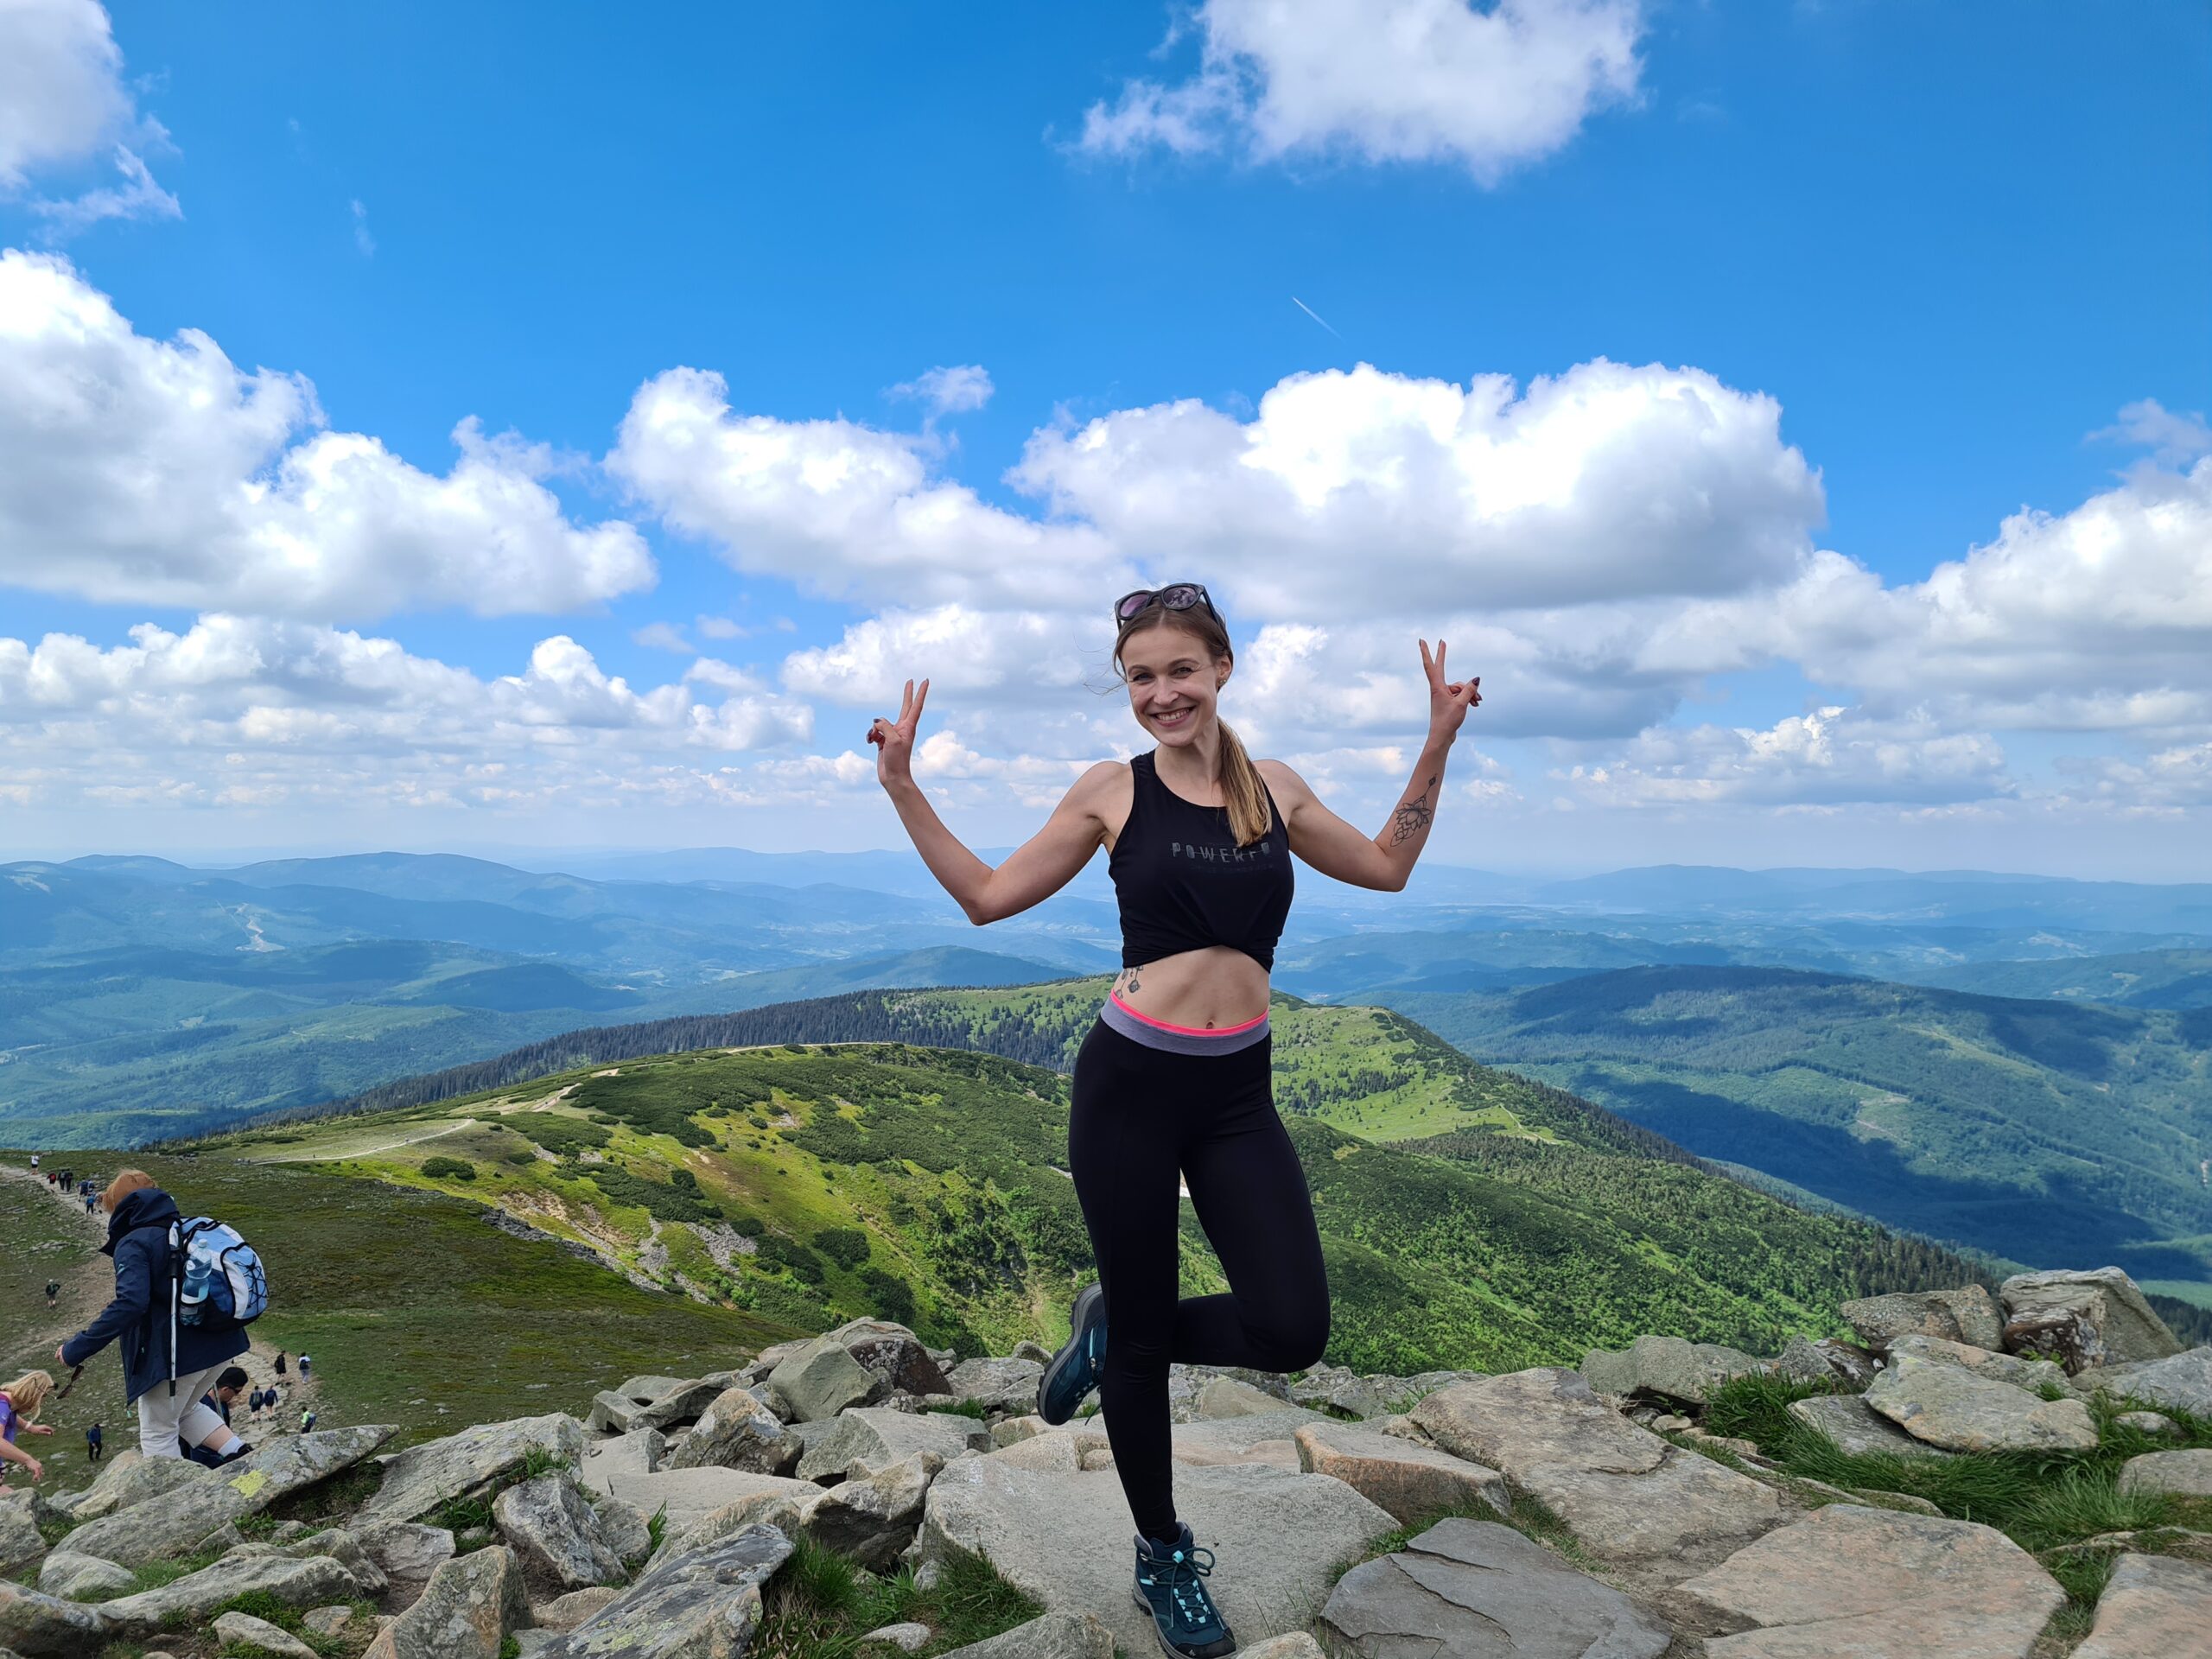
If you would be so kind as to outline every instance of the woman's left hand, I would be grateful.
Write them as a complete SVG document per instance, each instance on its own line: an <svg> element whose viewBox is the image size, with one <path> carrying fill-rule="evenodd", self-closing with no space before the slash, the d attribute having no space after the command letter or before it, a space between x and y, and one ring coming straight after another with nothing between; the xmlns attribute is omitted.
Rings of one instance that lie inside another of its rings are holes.
<svg viewBox="0 0 2212 1659"><path fill-rule="evenodd" d="M67 1363L64 1357L64 1348L67 1344L59 1344L54 1351L54 1357L57 1363L64 1365Z"/></svg>
<svg viewBox="0 0 2212 1659"><path fill-rule="evenodd" d="M1448 682L1445 677L1446 642L1440 638L1433 658L1426 641L1420 641L1424 671L1430 684L1432 709L1431 734L1449 740L1455 737L1468 712L1480 702L1479 676L1464 682Z"/></svg>
<svg viewBox="0 0 2212 1659"><path fill-rule="evenodd" d="M24 1432L49 1435L56 1432L53 1425L33 1423L22 1426Z"/></svg>

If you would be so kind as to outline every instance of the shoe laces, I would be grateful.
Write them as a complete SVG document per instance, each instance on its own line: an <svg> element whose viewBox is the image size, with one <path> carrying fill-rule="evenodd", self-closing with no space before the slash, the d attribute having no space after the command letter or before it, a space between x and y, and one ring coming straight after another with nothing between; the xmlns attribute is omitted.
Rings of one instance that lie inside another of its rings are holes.
<svg viewBox="0 0 2212 1659"><path fill-rule="evenodd" d="M1157 1579L1170 1592L1179 1628L1192 1631L1202 1630L1220 1622L1201 1580L1212 1572L1216 1560L1211 1549L1195 1546L1189 1552L1179 1549L1164 1557L1153 1558Z"/></svg>

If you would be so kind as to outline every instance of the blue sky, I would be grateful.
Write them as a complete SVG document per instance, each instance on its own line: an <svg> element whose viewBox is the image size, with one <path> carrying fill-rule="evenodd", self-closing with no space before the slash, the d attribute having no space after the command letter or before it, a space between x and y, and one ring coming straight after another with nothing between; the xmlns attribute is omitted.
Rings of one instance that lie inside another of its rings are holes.
<svg viewBox="0 0 2212 1659"><path fill-rule="evenodd" d="M2212 788L2212 19L2187 0L2114 9L1532 1L1474 20L1455 0L1085 8L112 7L110 48L91 0L26 0L0 18L57 66L0 136L0 244L16 251L22 315L107 300L93 336L30 327L0 382L109 386L112 409L1 435L0 853L464 845L897 845L861 733L907 673L936 677L922 767L954 826L979 846L1022 839L1085 763L1152 741L1100 686L1103 607L1131 581L1197 575L1224 599L1243 654L1223 712L1363 824L1387 817L1421 736L1416 636L1458 635L1490 698L1461 742L1432 855L1491 867L1578 868L1647 861L1967 863L2120 875L2204 875ZM391 466L269 526L254 490L319 432L372 441ZM212 420L174 419L179 331L200 330L231 366ZM440 493L464 418L549 453L499 448L465 510ZM694 447L617 435L654 385ZM963 365L988 376L981 406L893 390ZM255 369L291 380L294 419L246 410ZM119 152L146 168L130 210L97 216ZM1538 420L1541 378L1610 415ZM469 565L512 513L528 529L489 573ZM1248 494L1250 447L1284 456ZM743 454L698 449L755 420ZM1503 401L1439 402L1506 376ZM811 453L796 472L753 440ZM918 504L950 527L907 537Z"/></svg>

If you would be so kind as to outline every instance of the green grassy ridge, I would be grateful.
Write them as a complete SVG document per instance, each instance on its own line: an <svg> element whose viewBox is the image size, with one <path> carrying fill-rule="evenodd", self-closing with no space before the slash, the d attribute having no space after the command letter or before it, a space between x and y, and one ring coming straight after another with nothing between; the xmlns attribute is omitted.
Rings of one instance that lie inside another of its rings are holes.
<svg viewBox="0 0 2212 1659"><path fill-rule="evenodd" d="M546 1230L592 1243L636 1271L666 1251L664 1272L760 1312L817 1328L864 1313L902 1317L935 1344L1002 1353L1024 1337L1058 1341L1070 1296L1091 1268L1065 1158L1069 1080L1059 1072L976 1052L855 1042L673 1055L578 1070L452 1103L238 1135L206 1144L232 1157L327 1157L334 1173L427 1186L512 1210ZM1276 1049L1318 1079L1402 1071L1401 1115L1479 1126L1397 1147L1295 1111L1285 1116L1312 1189L1333 1287L1330 1361L1370 1372L1469 1366L1494 1370L1558 1361L1653 1330L1774 1351L1793 1332L1843 1333L1832 1310L1850 1297L1974 1276L1956 1257L1857 1222L1808 1215L1675 1157L1645 1157L1540 1090L1496 1073L1495 1095L1467 1096L1468 1062L1399 1017L1362 1009L1287 1009ZM656 1193L676 1207L702 1202L761 1241L733 1273L714 1266L694 1230L650 1211ZM1208 1294L1227 1285L1192 1209L1184 1209L1183 1292ZM859 1233L867 1255L837 1260L824 1234ZM467 1182L425 1173L430 1158L467 1160ZM1378 1052L1339 1052L1354 1030ZM1593 1134L1580 1146L1540 1120Z"/></svg>
<svg viewBox="0 0 2212 1659"><path fill-rule="evenodd" d="M874 989L735 1012L578 1031L488 1060L395 1082L317 1112L286 1112L267 1121L277 1123L467 1101L506 1087L672 1052L779 1044L895 1043L988 1053L1059 1072L1069 1070L1111 981L1102 976L1015 986ZM1319 1116L1376 1139L1395 1139L1442 1131L1472 1120L1502 1130L1664 1159L1688 1156L1662 1137L1549 1084L1478 1065L1427 1028L1387 1008L1313 1004L1277 991L1272 996L1275 1099L1283 1113Z"/></svg>
<svg viewBox="0 0 2212 1659"><path fill-rule="evenodd" d="M2196 1014L1993 998L1823 975L1741 968L1676 967L1610 973L1503 995L1386 995L1384 999L1464 1049L1582 1093L1708 1157L1748 1166L1896 1225L2042 1267L2114 1262L2144 1279L2212 1280L2212 1255L2193 1241L2212 1230L2212 1195L2202 1170L2212 1152L2212 1032L2198 1032Z"/></svg>

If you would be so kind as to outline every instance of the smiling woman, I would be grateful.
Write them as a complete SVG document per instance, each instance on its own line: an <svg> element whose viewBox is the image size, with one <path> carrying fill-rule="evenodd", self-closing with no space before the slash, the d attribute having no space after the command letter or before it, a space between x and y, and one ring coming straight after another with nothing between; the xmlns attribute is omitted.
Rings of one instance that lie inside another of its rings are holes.
<svg viewBox="0 0 2212 1659"><path fill-rule="evenodd" d="M1319 1359L1330 1332L1329 1290L1313 1205L1299 1157L1274 1103L1268 977L1294 893L1293 853L1338 880L1400 890L1428 834L1447 751L1479 695L1477 681L1446 682L1443 645L1420 645L1431 692L1430 734L1414 783L1382 837L1369 838L1328 810L1287 766L1254 763L1217 706L1235 664L1223 616L1202 584L1184 582L1128 593L1114 604L1115 652L1138 724L1160 740L1153 751L1086 771L1039 834L993 870L947 830L913 781L910 762L930 683L908 682L899 718L871 722L880 777L930 868L977 925L1027 910L1063 887L1104 843L1121 911L1123 968L1074 1061L1068 1159L1100 1278L1076 1300L1071 1335L1041 1380L1038 1409L1048 1422L1065 1422L1094 1386L1100 1391L1121 1482L1136 1526L1136 1589L1169 1652L1204 1659L1233 1649L1235 1638L1188 1564L1197 1546L1174 1511L1169 1452L1167 1368L1175 1362L1293 1371ZM1179 1300L1177 1202L1186 1191L1231 1287L1226 1294Z"/></svg>

